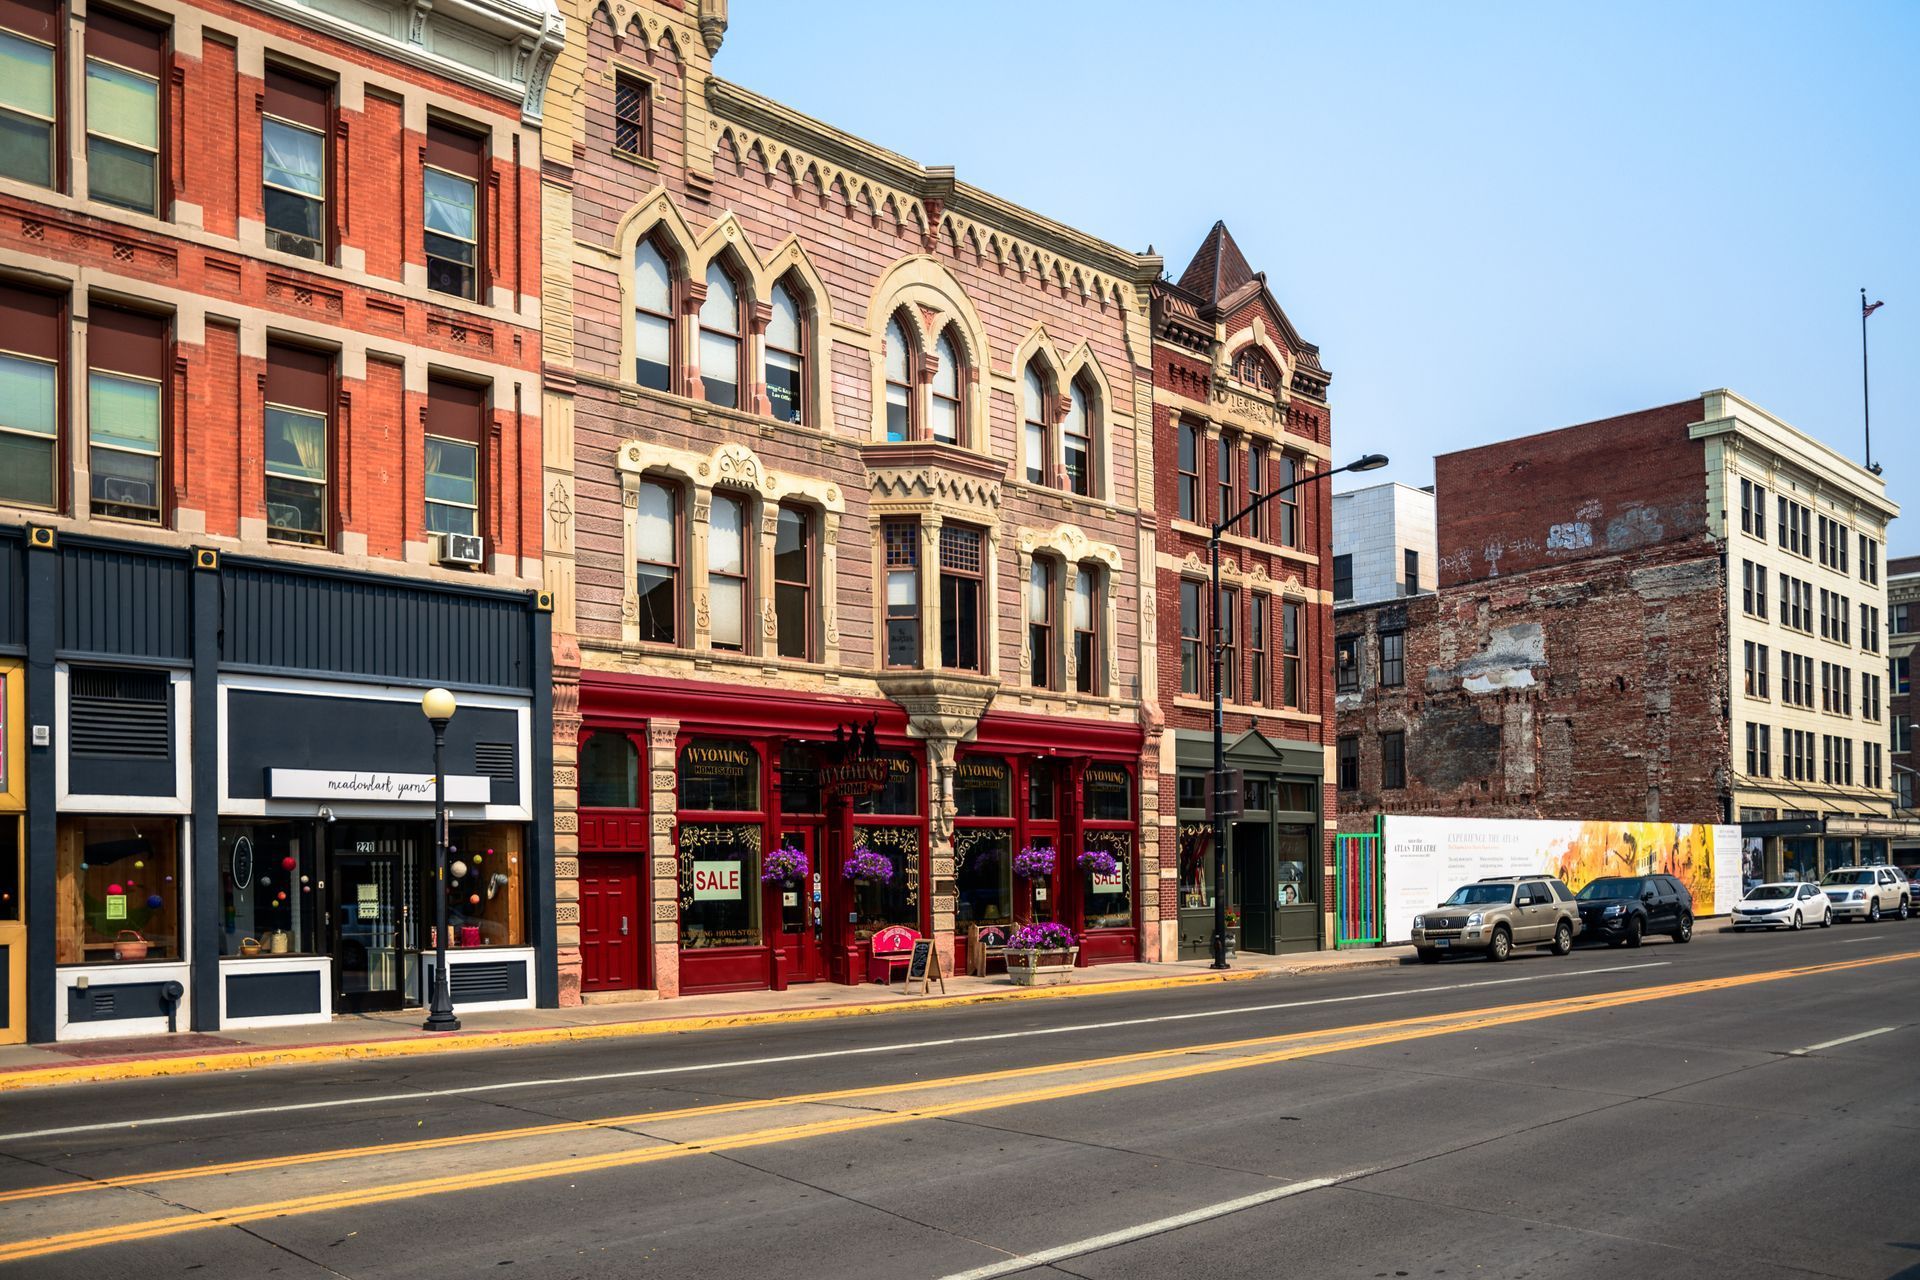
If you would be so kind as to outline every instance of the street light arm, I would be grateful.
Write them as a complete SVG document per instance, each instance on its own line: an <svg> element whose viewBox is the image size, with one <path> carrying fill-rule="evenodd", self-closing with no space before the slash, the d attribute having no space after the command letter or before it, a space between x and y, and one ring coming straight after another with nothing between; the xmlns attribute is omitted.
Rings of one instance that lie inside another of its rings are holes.
<svg viewBox="0 0 1920 1280"><path fill-rule="evenodd" d="M1262 495L1236 513L1215 524L1210 532L1216 541L1234 526L1275 499L1295 489L1345 472L1373 470L1386 465L1387 459L1383 455L1369 454L1341 466L1302 477Z"/></svg>

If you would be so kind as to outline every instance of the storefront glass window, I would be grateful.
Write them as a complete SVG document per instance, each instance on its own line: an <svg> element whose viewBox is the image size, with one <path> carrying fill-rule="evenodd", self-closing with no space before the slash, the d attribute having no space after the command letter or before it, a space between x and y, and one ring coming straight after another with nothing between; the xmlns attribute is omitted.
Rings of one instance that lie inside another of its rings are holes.
<svg viewBox="0 0 1920 1280"><path fill-rule="evenodd" d="M759 757L752 745L743 740L697 739L682 747L679 758L679 805L680 809L732 812L754 812L760 810Z"/></svg>
<svg viewBox="0 0 1920 1280"><path fill-rule="evenodd" d="M1820 874L1817 851L1818 843L1813 837L1782 840L1784 878L1791 881L1806 882L1818 881Z"/></svg>
<svg viewBox="0 0 1920 1280"><path fill-rule="evenodd" d="M823 813L819 752L815 744L790 741L783 745L781 753L780 791L781 797L780 810L783 815L810 815Z"/></svg>
<svg viewBox="0 0 1920 1280"><path fill-rule="evenodd" d="M320 927L325 909L324 885L318 866L314 824L305 822L265 822L248 824L221 824L219 839L219 857L222 888L222 926L219 954L229 957L283 954L313 954L325 949Z"/></svg>
<svg viewBox="0 0 1920 1280"><path fill-rule="evenodd" d="M146 817L60 818L58 825L56 876L56 961L62 964L128 962L179 958L180 884L178 880L177 819Z"/></svg>
<svg viewBox="0 0 1920 1280"><path fill-rule="evenodd" d="M612 730L590 731L581 747L579 758L579 805L584 808L640 808L639 767L639 750L626 733Z"/></svg>
<svg viewBox="0 0 1920 1280"><path fill-rule="evenodd" d="M758 823L681 823L679 830L680 945L685 949L759 945L761 938L759 923L760 886L758 881L762 828Z"/></svg>
<svg viewBox="0 0 1920 1280"><path fill-rule="evenodd" d="M1130 776L1126 768L1116 765L1096 763L1088 766L1083 776L1083 802L1085 818L1090 821L1129 821L1132 817Z"/></svg>
<svg viewBox="0 0 1920 1280"><path fill-rule="evenodd" d="M992 757L968 757L958 761L954 783L955 813L960 817L1007 818L1012 817L1011 796L1011 771L1005 760Z"/></svg>
<svg viewBox="0 0 1920 1280"><path fill-rule="evenodd" d="M448 896L449 944L457 947L526 945L523 828L516 824L453 824L448 867Z"/></svg>
<svg viewBox="0 0 1920 1280"><path fill-rule="evenodd" d="M1028 817L1033 820L1048 821L1058 818L1058 790L1059 772L1057 764L1052 760L1036 759L1027 763L1028 798Z"/></svg>
<svg viewBox="0 0 1920 1280"><path fill-rule="evenodd" d="M20 820L12 814L0 814L0 921L15 922L20 919L21 903L23 889L20 850Z"/></svg>
<svg viewBox="0 0 1920 1280"><path fill-rule="evenodd" d="M1179 862L1180 906L1184 909L1211 909L1214 905L1214 877L1212 852L1213 834L1211 825L1204 821L1182 821L1179 826Z"/></svg>
<svg viewBox="0 0 1920 1280"><path fill-rule="evenodd" d="M1130 891L1132 881L1133 835L1131 831L1091 830L1084 833L1083 842L1086 850L1103 850L1111 854L1119 865L1115 873L1107 877L1083 872L1087 879L1084 901L1084 925L1086 929L1127 928L1132 926Z"/></svg>
<svg viewBox="0 0 1920 1280"><path fill-rule="evenodd" d="M975 829L956 831L954 839L956 891L955 920L961 928L973 923L988 924L1006 923L1010 917L1010 867L1013 833L1008 829Z"/></svg>
<svg viewBox="0 0 1920 1280"><path fill-rule="evenodd" d="M854 812L861 815L884 815L915 816L921 814L921 792L918 782L918 772L913 756L903 753L883 753L880 758L888 763L887 783L877 791L858 798L854 805Z"/></svg>
<svg viewBox="0 0 1920 1280"><path fill-rule="evenodd" d="M881 929L893 925L903 925L917 930L921 921L919 903L921 854L919 830L917 826L856 824L853 829L854 848L864 847L891 860L895 868L893 879L885 885L873 884L851 886L853 903L857 916L854 929L855 940L865 941Z"/></svg>
<svg viewBox="0 0 1920 1280"><path fill-rule="evenodd" d="M1302 825L1280 825L1276 831L1277 844L1275 906L1292 906L1314 901L1312 870L1314 847L1313 828Z"/></svg>

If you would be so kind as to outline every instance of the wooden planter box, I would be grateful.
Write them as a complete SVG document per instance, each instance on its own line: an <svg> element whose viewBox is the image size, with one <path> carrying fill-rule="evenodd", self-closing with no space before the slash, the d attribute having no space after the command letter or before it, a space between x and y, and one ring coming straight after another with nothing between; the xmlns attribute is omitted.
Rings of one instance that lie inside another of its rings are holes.
<svg viewBox="0 0 1920 1280"><path fill-rule="evenodd" d="M1077 945L1068 949L1045 951L1022 951L1009 948L1005 953L1008 973L1014 985L1027 986L1042 986L1063 984L1071 980L1079 949Z"/></svg>

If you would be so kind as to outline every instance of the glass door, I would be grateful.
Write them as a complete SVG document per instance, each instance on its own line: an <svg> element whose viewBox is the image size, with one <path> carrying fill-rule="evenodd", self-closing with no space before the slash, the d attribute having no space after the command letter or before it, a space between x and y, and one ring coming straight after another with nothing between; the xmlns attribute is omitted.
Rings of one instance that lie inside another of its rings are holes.
<svg viewBox="0 0 1920 1280"><path fill-rule="evenodd" d="M790 882L776 882L765 886L769 897L764 918L778 921L773 944L781 950L788 982L818 982L826 978L822 940L825 905L823 899L824 873L818 827L808 826L783 829L780 846L803 851L810 869L807 878Z"/></svg>
<svg viewBox="0 0 1920 1280"><path fill-rule="evenodd" d="M417 948L414 935L417 871L413 840L398 837L389 830L345 827L335 841L329 880L333 888L330 910L337 1007L344 1012L399 1009L406 1004L409 953Z"/></svg>

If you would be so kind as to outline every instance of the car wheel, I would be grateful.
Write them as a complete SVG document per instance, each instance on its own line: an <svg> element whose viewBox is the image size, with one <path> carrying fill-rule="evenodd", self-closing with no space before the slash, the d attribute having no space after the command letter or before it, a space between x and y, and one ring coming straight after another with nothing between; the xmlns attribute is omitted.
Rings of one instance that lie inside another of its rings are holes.
<svg viewBox="0 0 1920 1280"><path fill-rule="evenodd" d="M1834 923L1830 906L1824 910L1820 925L1821 928L1831 928Z"/></svg>
<svg viewBox="0 0 1920 1280"><path fill-rule="evenodd" d="M1897 918L1903 921L1909 919L1912 913L1911 910L1910 900L1906 897L1901 898L1898 910Z"/></svg>
<svg viewBox="0 0 1920 1280"><path fill-rule="evenodd" d="M1439 963L1440 957L1437 948L1416 948L1416 958L1420 963L1429 964Z"/></svg>
<svg viewBox="0 0 1920 1280"><path fill-rule="evenodd" d="M1573 936L1570 923L1564 920L1558 924L1552 946L1552 952L1557 956L1565 956L1571 953L1573 942Z"/></svg>
<svg viewBox="0 0 1920 1280"><path fill-rule="evenodd" d="M1487 953L1490 960L1496 962L1503 962L1510 957L1512 946L1510 933L1504 925L1496 927L1492 936Z"/></svg>
<svg viewBox="0 0 1920 1280"><path fill-rule="evenodd" d="M1791 921L1790 929L1794 931L1798 931L1802 928L1803 922L1802 915L1797 909Z"/></svg>
<svg viewBox="0 0 1920 1280"><path fill-rule="evenodd" d="M1877 897L1870 903L1867 919L1868 924L1876 924L1880 922L1881 918L1881 912L1879 903Z"/></svg>
<svg viewBox="0 0 1920 1280"><path fill-rule="evenodd" d="M1681 919L1680 926L1673 934L1673 938L1676 943L1683 944L1689 943L1693 934L1694 923L1691 914L1684 914Z"/></svg>
<svg viewBox="0 0 1920 1280"><path fill-rule="evenodd" d="M1628 948L1637 948L1641 945L1643 938L1643 924L1639 917L1634 917L1629 922L1624 943Z"/></svg>

